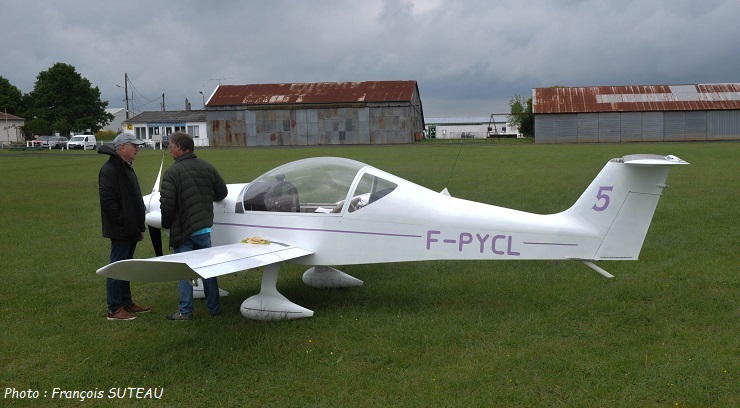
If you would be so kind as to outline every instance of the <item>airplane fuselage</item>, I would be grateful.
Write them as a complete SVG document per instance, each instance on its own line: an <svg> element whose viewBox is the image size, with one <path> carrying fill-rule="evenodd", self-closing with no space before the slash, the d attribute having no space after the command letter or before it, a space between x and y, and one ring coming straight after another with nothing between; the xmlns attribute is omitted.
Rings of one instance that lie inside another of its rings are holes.
<svg viewBox="0 0 740 408"><path fill-rule="evenodd" d="M418 186L399 186L398 190L373 205L351 213L345 208L339 213L291 213L260 211L226 212L236 204L229 201L216 206L225 210L215 214L213 239L215 245L224 245L255 236L278 242L289 242L314 253L291 262L308 265L334 265L432 260L557 259L573 258L586 259L593 255L599 243L598 236L586 227L559 222L557 215L543 216L450 197ZM416 190L404 192L404 188Z"/></svg>

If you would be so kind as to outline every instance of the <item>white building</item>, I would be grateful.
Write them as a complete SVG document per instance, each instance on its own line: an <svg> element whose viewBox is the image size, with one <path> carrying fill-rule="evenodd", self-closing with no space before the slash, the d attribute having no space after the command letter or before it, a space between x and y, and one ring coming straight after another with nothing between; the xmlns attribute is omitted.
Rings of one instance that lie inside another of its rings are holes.
<svg viewBox="0 0 740 408"><path fill-rule="evenodd" d="M133 134L139 139L146 141L152 144L162 141L162 136L171 134L177 132L186 132L192 136L196 146L210 146L207 130L206 113L204 110L188 110L184 111L151 111L143 112L123 122L124 131Z"/></svg>
<svg viewBox="0 0 740 408"><path fill-rule="evenodd" d="M489 117L468 117L446 118L425 118L425 133L427 138L457 139L466 138L494 138L499 137L512 138L521 137L515 124L507 122L508 117L504 115L492 115Z"/></svg>
<svg viewBox="0 0 740 408"><path fill-rule="evenodd" d="M10 144L22 142L23 136L21 130L25 123L24 119L11 114L0 112L0 144L3 148Z"/></svg>

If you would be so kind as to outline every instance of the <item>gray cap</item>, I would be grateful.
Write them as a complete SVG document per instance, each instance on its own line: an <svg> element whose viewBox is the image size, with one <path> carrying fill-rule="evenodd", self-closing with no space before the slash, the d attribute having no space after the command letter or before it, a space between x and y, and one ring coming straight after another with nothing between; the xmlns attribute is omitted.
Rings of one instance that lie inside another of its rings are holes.
<svg viewBox="0 0 740 408"><path fill-rule="evenodd" d="M114 140L114 146L117 147L124 144L129 143L136 145L142 145L146 143L142 140L138 139L132 134L128 133L119 133Z"/></svg>

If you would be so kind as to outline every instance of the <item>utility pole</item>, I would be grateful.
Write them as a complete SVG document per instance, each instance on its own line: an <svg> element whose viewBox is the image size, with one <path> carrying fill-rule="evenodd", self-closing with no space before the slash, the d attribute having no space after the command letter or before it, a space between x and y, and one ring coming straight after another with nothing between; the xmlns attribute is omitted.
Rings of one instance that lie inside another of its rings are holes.
<svg viewBox="0 0 740 408"><path fill-rule="evenodd" d="M162 93L162 103L161 105L162 109L160 110L164 111L166 110L165 107L165 93Z"/></svg>
<svg viewBox="0 0 740 408"><path fill-rule="evenodd" d="M127 86L128 84L128 78L127 73L125 73L125 77L124 88L125 92L126 110L126 120L130 119L129 118L129 102Z"/></svg>
<svg viewBox="0 0 740 408"><path fill-rule="evenodd" d="M126 120L130 119L129 118L129 102L127 84L128 86L128 77L126 72L125 74L125 79L124 86L123 88L125 92L126 112ZM116 84L116 88L117 87L121 88L121 86Z"/></svg>
<svg viewBox="0 0 740 408"><path fill-rule="evenodd" d="M4 129L6 130L7 138L8 143L10 143L10 139L9 130L8 119L7 108L6 106L4 110L5 114L5 121L6 125ZM17 131L16 133L16 142L17 140Z"/></svg>

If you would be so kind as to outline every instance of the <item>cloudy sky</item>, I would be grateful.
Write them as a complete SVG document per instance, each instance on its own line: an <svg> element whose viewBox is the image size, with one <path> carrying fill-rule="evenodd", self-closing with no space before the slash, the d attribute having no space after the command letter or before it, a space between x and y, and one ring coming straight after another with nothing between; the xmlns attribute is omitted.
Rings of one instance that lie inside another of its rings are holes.
<svg viewBox="0 0 740 408"><path fill-rule="evenodd" d="M531 96L531 88L553 86L642 85L740 82L740 0L530 0L508 1L474 0L133 0L119 1L75 0L0 0L4 46L0 52L0 75L26 94L33 90L37 75L60 61L71 65L101 91L101 97L112 107L124 107L124 75L128 73L132 111L159 110L163 92L167 110L183 109L187 97L195 110L202 107L201 91L207 99L218 84L407 80L417 80L426 117L486 116L509 111L508 102L514 95Z"/></svg>

